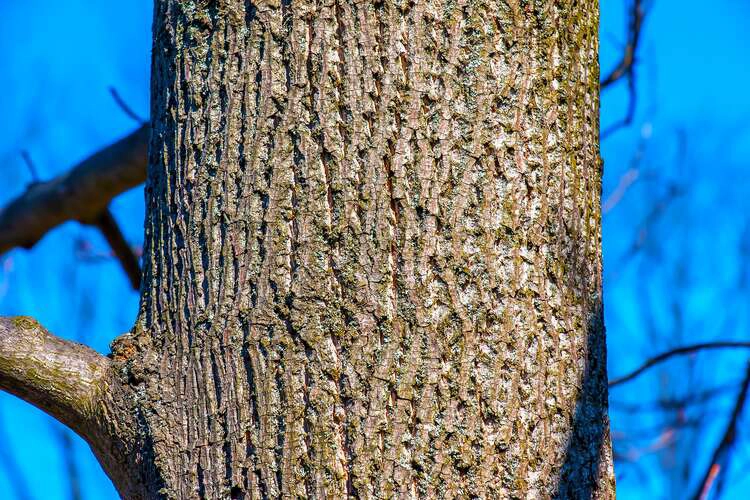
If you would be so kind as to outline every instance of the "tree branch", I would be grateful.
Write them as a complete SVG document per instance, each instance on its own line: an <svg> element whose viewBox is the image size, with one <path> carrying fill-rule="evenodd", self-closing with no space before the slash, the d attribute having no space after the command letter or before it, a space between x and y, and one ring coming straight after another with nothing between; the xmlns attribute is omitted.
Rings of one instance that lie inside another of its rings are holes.
<svg viewBox="0 0 750 500"><path fill-rule="evenodd" d="M630 15L628 31L628 40L621 59L617 65L600 83L600 89L603 90L625 77L628 84L628 106L625 117L601 132L601 139L604 139L616 131L631 124L635 115L637 96L635 69L637 54L645 13L642 0L633 0Z"/></svg>
<svg viewBox="0 0 750 500"><path fill-rule="evenodd" d="M0 317L0 388L38 407L86 438L91 431L91 424L96 419L95 410L98 392L110 367L110 360L83 345L61 339L51 334L36 321L28 317Z"/></svg>
<svg viewBox="0 0 750 500"><path fill-rule="evenodd" d="M134 290L139 290L141 281L141 271L138 258L128 244L120 228L109 209L107 209L96 219L95 224L106 239L129 279L130 283Z"/></svg>
<svg viewBox="0 0 750 500"><path fill-rule="evenodd" d="M0 388L34 405L67 426L87 441L105 471L118 488L122 498L143 498L138 494L142 489L139 478L129 474L143 458L136 450L136 421L131 406L133 397L129 384L122 384L123 363L101 355L81 344L61 339L51 334L36 321L28 317L0 317Z"/></svg>
<svg viewBox="0 0 750 500"><path fill-rule="evenodd" d="M609 380L609 387L613 387L632 380L650 368L665 361L674 356L689 354L702 350L733 348L750 348L750 342L734 341L722 341L718 342L713 342L696 344L677 348L667 351L651 358L646 361L639 367L626 375Z"/></svg>
<svg viewBox="0 0 750 500"><path fill-rule="evenodd" d="M49 181L32 183L23 194L0 211L0 255L17 246L31 248L46 232L67 221L73 220L89 224L94 223L107 208L109 203L115 196L144 182L146 177L147 153L150 130L149 125L144 125L126 137L94 154L63 175Z"/></svg>
<svg viewBox="0 0 750 500"><path fill-rule="evenodd" d="M750 364L749 362L741 389L737 397L729 422L721 440L714 452L708 467L703 476L698 488L692 498L695 500L703 500L707 497L713 483L722 468L722 463L727 457L727 453L734 442L737 434L736 429L746 403L748 392L750 388Z"/></svg>
<svg viewBox="0 0 750 500"><path fill-rule="evenodd" d="M635 63L645 12L642 4L642 0L633 0L630 16L628 30L628 40L624 49L622 58L612 71L600 82L600 89L608 87L620 79L628 75L633 69Z"/></svg>

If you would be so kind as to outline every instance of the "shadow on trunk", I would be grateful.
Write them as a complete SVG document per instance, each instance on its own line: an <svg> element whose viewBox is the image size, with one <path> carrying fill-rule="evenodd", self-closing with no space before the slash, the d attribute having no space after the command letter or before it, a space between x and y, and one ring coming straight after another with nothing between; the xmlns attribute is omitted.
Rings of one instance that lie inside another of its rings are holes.
<svg viewBox="0 0 750 500"><path fill-rule="evenodd" d="M606 339L601 299L597 298L590 306L589 322L586 329L586 348L583 375L579 385L579 390L564 461L560 470L560 478L554 498L571 499L606 498L608 491L615 491L607 486L607 481L612 475L606 470L612 462L604 456L610 452L609 442L608 397L606 362ZM589 286L584 286L582 290L587 290Z"/></svg>

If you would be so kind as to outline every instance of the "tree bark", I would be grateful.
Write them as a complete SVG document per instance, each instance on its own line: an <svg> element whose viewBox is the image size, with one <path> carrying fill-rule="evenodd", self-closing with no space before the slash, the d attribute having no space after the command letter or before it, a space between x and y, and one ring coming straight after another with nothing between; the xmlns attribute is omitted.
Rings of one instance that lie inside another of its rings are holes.
<svg viewBox="0 0 750 500"><path fill-rule="evenodd" d="M141 453L135 438L132 405L122 403L131 400L131 394L126 394L127 386L121 382L116 365L109 359L80 344L61 339L51 334L34 319L27 317L0 317L0 388L36 406L69 427L87 441L107 473L125 498L137 498L143 490L140 469Z"/></svg>
<svg viewBox="0 0 750 500"><path fill-rule="evenodd" d="M93 417L100 386L108 369L108 360L87 347L60 339L52 335L37 322L30 317L2 317L0 321L0 388L9 392L33 404L78 432L89 426Z"/></svg>
<svg viewBox="0 0 750 500"><path fill-rule="evenodd" d="M601 300L598 3L504 0L383 2L241 1L155 1L151 124L142 300L136 327L113 344L111 390L99 413L128 459L115 462L95 450L123 496L130 498L404 498L615 498L607 415L606 354Z"/></svg>

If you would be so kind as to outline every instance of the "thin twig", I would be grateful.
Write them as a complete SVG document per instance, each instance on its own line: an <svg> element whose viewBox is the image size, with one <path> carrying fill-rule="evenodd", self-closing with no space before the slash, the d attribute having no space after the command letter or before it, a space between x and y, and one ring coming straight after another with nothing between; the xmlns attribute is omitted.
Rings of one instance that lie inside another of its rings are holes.
<svg viewBox="0 0 750 500"><path fill-rule="evenodd" d="M29 170L33 183L39 182L39 177L38 172L34 163L28 151L24 150L21 151L21 155L26 165Z"/></svg>
<svg viewBox="0 0 750 500"><path fill-rule="evenodd" d="M605 215L618 205L623 198L628 190L641 176L641 164L645 153L648 136L643 133L634 154L629 163L629 168L620 178L618 184L612 193L606 199L602 204L602 214Z"/></svg>
<svg viewBox="0 0 750 500"><path fill-rule="evenodd" d="M637 93L635 69L632 65L626 74L628 85L628 107L624 118L621 120L611 125L601 133L601 140L605 139L620 129L629 126L634 119L637 101Z"/></svg>
<svg viewBox="0 0 750 500"><path fill-rule="evenodd" d="M693 405L699 405L709 403L712 399L726 395L729 392L734 392L741 383L739 380L734 382L726 384L703 391L697 392L691 392L683 397L663 399L638 404L634 404L612 400L609 404L610 409L619 412L637 415L642 415L646 412L652 412L679 411Z"/></svg>
<svg viewBox="0 0 750 500"><path fill-rule="evenodd" d="M635 115L637 96L636 75L635 70L637 58L637 52L641 36L645 12L642 0L633 0L629 21L628 36L628 41L623 52L623 56L617 66L600 82L600 89L605 89L621 79L626 78L628 86L628 107L624 118L610 126L601 133L602 141L618 130L631 124Z"/></svg>
<svg viewBox="0 0 750 500"><path fill-rule="evenodd" d="M115 101L124 113L129 117L141 125L145 123L145 120L132 110L122 98L114 87L109 87L110 92Z"/></svg>
<svg viewBox="0 0 750 500"><path fill-rule="evenodd" d="M726 458L726 454L736 439L738 422L744 408L750 386L750 362L748 365L741 389L737 397L729 422L721 440L713 453L712 458L706 471L705 472L697 490L692 498L696 500L705 500L707 497L712 485L722 468L721 462Z"/></svg>
<svg viewBox="0 0 750 500"><path fill-rule="evenodd" d="M127 242L117 222L114 218L110 210L106 209L96 220L94 224L101 232L109 244L120 263L127 276L134 290L140 290L141 272L138 258Z"/></svg>
<svg viewBox="0 0 750 500"><path fill-rule="evenodd" d="M608 197L602 205L602 213L606 214L609 212L620 202L627 191L638 178L640 174L639 170L636 168L630 168L622 175L616 188Z"/></svg>
<svg viewBox="0 0 750 500"><path fill-rule="evenodd" d="M672 184L665 195L653 205L638 227L637 235L627 251L622 257L619 268L622 268L629 260L635 256L638 252L646 243L649 232L656 223L661 215L668 209L672 202L685 193L683 188L678 185Z"/></svg>
<svg viewBox="0 0 750 500"><path fill-rule="evenodd" d="M631 8L628 32L628 39L621 59L614 69L600 82L600 88L603 89L608 87L629 74L634 66L636 61L636 56L641 34L645 14L645 10L641 0L634 0Z"/></svg>
<svg viewBox="0 0 750 500"><path fill-rule="evenodd" d="M723 349L732 348L750 348L750 342L736 341L717 341L697 344L680 347L662 353L647 360L639 367L626 375L612 379L609 383L609 387L614 387L634 379L650 368L667 360L673 357L682 355L691 354L703 350Z"/></svg>

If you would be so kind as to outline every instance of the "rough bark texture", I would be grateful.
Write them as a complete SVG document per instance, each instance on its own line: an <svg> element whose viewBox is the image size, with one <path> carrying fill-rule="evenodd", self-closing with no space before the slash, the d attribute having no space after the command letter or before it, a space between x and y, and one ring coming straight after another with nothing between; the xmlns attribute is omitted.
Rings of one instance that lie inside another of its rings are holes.
<svg viewBox="0 0 750 500"><path fill-rule="evenodd" d="M151 149L147 190L146 253L141 314L133 334L117 341L115 350L138 422L135 439L147 457L140 472L144 496L177 498L360 497L610 497L614 495L606 411L605 350L601 298L597 34L597 2L432 1L402 2L274 2L157 0L155 9Z"/></svg>
<svg viewBox="0 0 750 500"><path fill-rule="evenodd" d="M56 418L79 433L90 424L94 417L97 395L103 379L108 371L108 360L87 347L53 336L36 321L28 317L0 317L0 388L28 401Z"/></svg>
<svg viewBox="0 0 750 500"><path fill-rule="evenodd" d="M127 385L120 383L121 376L116 373L117 367L111 360L80 344L59 338L51 334L34 319L27 317L0 317L0 388L36 406L66 425L88 442L107 473L126 498L137 497L143 490L140 474L142 455L133 436L135 423L131 406L122 404L130 399Z"/></svg>
<svg viewBox="0 0 750 500"><path fill-rule="evenodd" d="M245 0L197 1L157 0L154 20L152 134L146 195L148 207L141 309L135 329L114 342L105 387L96 406L92 446L124 498L550 498L613 498L614 489L607 417L606 358L601 304L600 177L598 130L597 2L593 0L532 2L509 0L369 2L288 0L253 3Z"/></svg>

